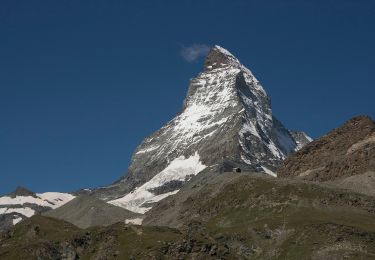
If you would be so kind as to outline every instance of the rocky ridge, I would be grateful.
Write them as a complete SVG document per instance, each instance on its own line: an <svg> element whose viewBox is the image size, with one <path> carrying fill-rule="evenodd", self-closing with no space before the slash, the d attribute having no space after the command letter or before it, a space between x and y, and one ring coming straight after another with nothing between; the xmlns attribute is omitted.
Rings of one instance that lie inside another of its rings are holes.
<svg viewBox="0 0 375 260"><path fill-rule="evenodd" d="M368 172L375 172L375 123L369 116L356 116L332 131L308 144L296 153L290 156L283 162L278 170L278 177L297 177L309 180L320 181L333 181L352 176L364 174Z"/></svg>

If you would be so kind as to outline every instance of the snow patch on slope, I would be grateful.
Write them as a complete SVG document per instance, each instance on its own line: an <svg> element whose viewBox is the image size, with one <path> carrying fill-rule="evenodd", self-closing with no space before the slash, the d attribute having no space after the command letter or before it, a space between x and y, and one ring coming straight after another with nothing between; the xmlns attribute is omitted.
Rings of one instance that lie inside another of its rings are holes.
<svg viewBox="0 0 375 260"><path fill-rule="evenodd" d="M159 148L159 146L153 146L146 149L140 150L135 154L140 154L150 152L155 150Z"/></svg>
<svg viewBox="0 0 375 260"><path fill-rule="evenodd" d="M109 201L108 203L125 208L131 211L143 214L152 208L151 207L143 204L155 203L165 198L178 192L178 190L157 195L153 194L150 190L163 186L163 185L172 181L185 181L189 176L198 174L201 171L207 167L200 162L199 155L196 153L188 158L181 156L172 161L165 169L156 175L149 181L134 190L123 197L115 200Z"/></svg>
<svg viewBox="0 0 375 260"><path fill-rule="evenodd" d="M22 205L26 203L36 204L37 205L54 209L63 205L76 197L70 194L55 192L47 192L45 193L40 193L36 194L37 196L38 197L28 196L17 196L13 198L9 196L6 196L0 197L0 205Z"/></svg>
<svg viewBox="0 0 375 260"><path fill-rule="evenodd" d="M312 138L306 134L304 133L303 133L306 139L310 142L314 141L313 140L313 138Z"/></svg>
<svg viewBox="0 0 375 260"><path fill-rule="evenodd" d="M50 192L36 194L36 197L32 196L14 196L16 197L6 196L0 197L0 215L5 214L12 214L13 218L12 222L14 226L23 219L20 215L28 218L40 212L39 211L38 207L41 207L53 209L58 208L71 200L76 197L68 193Z"/></svg>
<svg viewBox="0 0 375 260"><path fill-rule="evenodd" d="M274 177L277 177L277 174L267 168L263 166L260 167L264 170L264 172Z"/></svg>
<svg viewBox="0 0 375 260"><path fill-rule="evenodd" d="M22 216L30 217L34 215L35 213L35 211L29 207L25 207L23 208L0 208L0 214L18 213L24 215Z"/></svg>
<svg viewBox="0 0 375 260"><path fill-rule="evenodd" d="M140 225L142 224L143 220L142 218L135 218L131 219L127 219L125 220L125 224Z"/></svg>
<svg viewBox="0 0 375 260"><path fill-rule="evenodd" d="M75 198L76 197L72 195L67 193L53 192L47 192L43 193L37 193L36 195L42 199L47 202L50 202L54 204L55 205L51 206L54 209L61 206L65 204L71 200Z"/></svg>
<svg viewBox="0 0 375 260"><path fill-rule="evenodd" d="M23 219L21 217L17 217L12 220L13 225L15 225L21 221Z"/></svg>

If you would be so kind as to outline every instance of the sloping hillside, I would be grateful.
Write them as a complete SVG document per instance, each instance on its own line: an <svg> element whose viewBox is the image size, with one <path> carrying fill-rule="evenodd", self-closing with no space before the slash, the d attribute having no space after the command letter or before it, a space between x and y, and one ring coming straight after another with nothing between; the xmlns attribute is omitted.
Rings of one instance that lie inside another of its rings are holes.
<svg viewBox="0 0 375 260"><path fill-rule="evenodd" d="M317 181L330 181L361 174L371 171L375 172L375 123L370 117L364 116L356 116L341 126L318 139L308 144L297 152L283 161L278 171L278 177L299 177L305 179Z"/></svg>
<svg viewBox="0 0 375 260"><path fill-rule="evenodd" d="M112 205L88 195L83 195L74 199L62 206L56 209L43 213L43 215L56 218L67 221L81 228L86 228L94 226L107 226L119 222L123 222L128 219L128 220L138 218L139 214L134 213L122 208Z"/></svg>
<svg viewBox="0 0 375 260"><path fill-rule="evenodd" d="M67 259L133 259L226 259L371 259L375 257L375 198L346 190L326 187L306 181L274 178L252 173L219 173L214 170L199 174L176 194L165 199L149 211L143 226L126 225L122 222L108 227L96 227L82 230L62 221L39 216L35 216L16 225L13 231L3 234L0 251L0 259L33 259L57 259L63 256Z"/></svg>

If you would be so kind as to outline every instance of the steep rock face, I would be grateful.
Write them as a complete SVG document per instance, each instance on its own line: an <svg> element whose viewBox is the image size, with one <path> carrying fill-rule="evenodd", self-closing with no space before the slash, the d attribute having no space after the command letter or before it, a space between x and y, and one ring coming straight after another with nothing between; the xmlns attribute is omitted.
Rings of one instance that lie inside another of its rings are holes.
<svg viewBox="0 0 375 260"><path fill-rule="evenodd" d="M259 82L250 71L245 67L228 51L218 46L214 46L206 58L203 72L191 80L186 98L183 107L183 111L159 130L144 140L137 148L133 155L127 175L113 185L96 190L93 195L105 200L119 198L114 204L134 210L134 206L138 207L137 212L145 212L139 209L139 202L148 204L144 197L145 193L153 202L159 201L160 197L154 201L149 193L156 189L159 196L173 193L170 187L174 185L180 186L191 177L206 167L227 162L234 162L252 171L269 173L273 175L281 160L296 150L301 146L291 132L284 127L272 114L269 98ZM172 169L169 167L185 160L190 162L186 166L182 164ZM128 194L124 202L119 195ZM164 193L160 187L165 187ZM178 174L170 174L171 171Z"/></svg>
<svg viewBox="0 0 375 260"><path fill-rule="evenodd" d="M310 180L321 181L330 181L345 177L363 174L370 171L375 171L375 122L370 118L366 116L356 116L338 128L333 130L322 137L310 143L297 152L286 159L282 164L278 171L278 176L283 177L299 177Z"/></svg>
<svg viewBox="0 0 375 260"><path fill-rule="evenodd" d="M313 139L307 135L305 134L307 133L302 132L290 131L290 133L293 137L295 140L297 144L297 150L299 150L307 144L313 141Z"/></svg>

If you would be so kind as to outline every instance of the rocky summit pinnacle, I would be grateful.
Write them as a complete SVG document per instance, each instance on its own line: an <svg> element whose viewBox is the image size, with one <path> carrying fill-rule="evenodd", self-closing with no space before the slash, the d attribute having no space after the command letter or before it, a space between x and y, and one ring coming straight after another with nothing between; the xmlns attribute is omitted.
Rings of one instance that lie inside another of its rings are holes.
<svg viewBox="0 0 375 260"><path fill-rule="evenodd" d="M15 198L17 196L28 196L37 197L35 193L31 191L24 187L20 186L18 186L14 191L9 194L10 197Z"/></svg>
<svg viewBox="0 0 375 260"><path fill-rule="evenodd" d="M236 66L240 66L240 63L237 58L234 57L230 52L223 48L217 45L215 45L209 52L205 59L204 66L205 70L210 70L229 65Z"/></svg>
<svg viewBox="0 0 375 260"><path fill-rule="evenodd" d="M152 204L178 191L181 186L193 176L205 169L214 165L221 165L224 171L236 166L258 172L264 172L274 176L274 172L284 158L309 142L308 138L303 134L298 135L289 131L273 116L269 99L264 89L249 69L242 65L237 58L228 51L218 46L214 46L210 51L205 61L204 71L191 80L183 107L182 112L150 136L144 139L134 152L128 172L122 179L110 186L98 189L93 193L98 197L117 205L139 213L143 213L150 209Z"/></svg>

